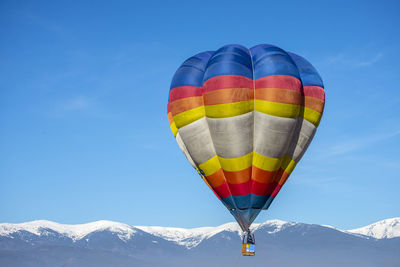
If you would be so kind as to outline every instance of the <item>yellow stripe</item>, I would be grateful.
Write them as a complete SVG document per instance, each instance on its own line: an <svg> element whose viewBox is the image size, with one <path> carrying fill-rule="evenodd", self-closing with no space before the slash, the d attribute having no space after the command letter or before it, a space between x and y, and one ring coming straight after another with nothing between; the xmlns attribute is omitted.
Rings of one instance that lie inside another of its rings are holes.
<svg viewBox="0 0 400 267"><path fill-rule="evenodd" d="M313 124L314 124L317 128L319 124L322 116L322 114L312 109L305 107L304 110L304 119L305 119Z"/></svg>
<svg viewBox="0 0 400 267"><path fill-rule="evenodd" d="M205 176L207 176L211 175L221 168L220 162L219 161L218 156L214 156L209 160L203 163L198 166L205 174Z"/></svg>
<svg viewBox="0 0 400 267"><path fill-rule="evenodd" d="M284 155L282 158L281 168L288 174L292 174L291 173L294 169L295 168L297 163L291 159L292 158L287 155Z"/></svg>
<svg viewBox="0 0 400 267"><path fill-rule="evenodd" d="M267 157L257 153L258 152L253 152L253 166L266 171L277 171L275 170L279 169L282 158L273 158Z"/></svg>
<svg viewBox="0 0 400 267"><path fill-rule="evenodd" d="M239 171L249 168L252 164L253 154L252 152L244 156L236 158L226 158L218 157L223 170L232 172Z"/></svg>
<svg viewBox="0 0 400 267"><path fill-rule="evenodd" d="M273 158L264 156L256 152L252 152L244 156L236 158L224 158L217 156L215 156L209 160L199 165L199 168L203 170L206 176L212 175L214 173L222 167L223 170L232 172L239 171L246 169L252 166L252 165L260 169L267 171L276 171L281 167L289 174L292 172L296 165L296 163L290 157L286 155L281 158Z"/></svg>
<svg viewBox="0 0 400 267"><path fill-rule="evenodd" d="M222 118L231 117L247 113L254 110L253 109L254 105L253 100L249 100L247 101L243 101L231 103L222 104L214 105L207 105L206 104L205 109L207 116L207 117L214 118Z"/></svg>
<svg viewBox="0 0 400 267"><path fill-rule="evenodd" d="M255 110L266 114L280 117L293 118L298 117L300 113L301 107L300 105L287 104L283 103L274 102L255 99Z"/></svg>
<svg viewBox="0 0 400 267"><path fill-rule="evenodd" d="M199 165L199 168L203 170L206 176L208 176L214 173L221 168L226 171L234 172L235 171L240 171L248 168L252 166L252 162L253 152L250 153L244 156L236 158L224 158L219 156L215 156L209 160Z"/></svg>
<svg viewBox="0 0 400 267"><path fill-rule="evenodd" d="M175 122L172 122L172 124L170 126L172 132L175 137L176 137L178 131L178 127L177 129Z"/></svg>
<svg viewBox="0 0 400 267"><path fill-rule="evenodd" d="M205 113L204 106L200 106L200 107L195 108L178 114L172 117L178 129L195 121L205 116Z"/></svg>

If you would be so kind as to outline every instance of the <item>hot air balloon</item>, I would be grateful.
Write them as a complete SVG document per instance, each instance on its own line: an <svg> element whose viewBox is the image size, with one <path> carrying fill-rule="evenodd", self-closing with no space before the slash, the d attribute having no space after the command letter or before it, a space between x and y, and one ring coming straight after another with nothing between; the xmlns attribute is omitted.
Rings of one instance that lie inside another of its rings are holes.
<svg viewBox="0 0 400 267"><path fill-rule="evenodd" d="M240 45L226 45L215 51L208 51L194 55L188 59L178 68L171 83L167 108L169 124L179 146L190 163L234 217L244 232L242 255L254 255L254 238L250 230L250 226L260 212L268 208L292 172L307 149L315 134L323 113L325 98L323 82L316 70L309 62L302 57L273 45L261 44L248 49Z"/></svg>

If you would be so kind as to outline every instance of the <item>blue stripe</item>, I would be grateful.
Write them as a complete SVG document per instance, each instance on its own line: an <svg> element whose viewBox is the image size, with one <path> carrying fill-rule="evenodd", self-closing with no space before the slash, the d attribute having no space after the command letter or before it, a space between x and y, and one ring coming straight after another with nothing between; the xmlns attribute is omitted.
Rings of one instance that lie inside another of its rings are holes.
<svg viewBox="0 0 400 267"><path fill-rule="evenodd" d="M230 196L226 198L222 198L221 201L227 209L232 210L232 209L236 209L235 203L232 197L233 196Z"/></svg>
<svg viewBox="0 0 400 267"><path fill-rule="evenodd" d="M232 196L233 199L235 204L238 209L247 209L251 207L250 205L250 201L252 193L247 195L241 196Z"/></svg>
<svg viewBox="0 0 400 267"><path fill-rule="evenodd" d="M238 45L226 45L216 51L210 59L207 65L206 70L204 76L204 82L211 78L218 76L225 75L237 75L247 77L253 80L252 60L248 49L242 46Z"/></svg>
<svg viewBox="0 0 400 267"><path fill-rule="evenodd" d="M176 87L185 86L194 86L201 87L203 84L204 71L205 71L207 64L213 52L209 51L200 53L188 59L179 67L174 76L171 83L170 90Z"/></svg>
<svg viewBox="0 0 400 267"><path fill-rule="evenodd" d="M264 206L265 202L270 198L270 195L267 195L263 196L251 194L251 202L250 207L260 209Z"/></svg>
<svg viewBox="0 0 400 267"><path fill-rule="evenodd" d="M264 77L272 75L287 75L295 77L300 79L300 75L296 65L292 59L287 52L275 46L264 44L255 46L250 49L252 56L254 67L254 80Z"/></svg>
<svg viewBox="0 0 400 267"><path fill-rule="evenodd" d="M225 204L227 206L238 209L243 210L251 208L258 209L265 209L266 204L272 202L273 197L269 195L261 196L260 195L248 194L249 195L239 196L230 196L226 198L221 199Z"/></svg>
<svg viewBox="0 0 400 267"><path fill-rule="evenodd" d="M290 52L288 53L295 63L296 64L299 71L303 86L317 86L324 87L322 79L315 68L308 61L302 57Z"/></svg>

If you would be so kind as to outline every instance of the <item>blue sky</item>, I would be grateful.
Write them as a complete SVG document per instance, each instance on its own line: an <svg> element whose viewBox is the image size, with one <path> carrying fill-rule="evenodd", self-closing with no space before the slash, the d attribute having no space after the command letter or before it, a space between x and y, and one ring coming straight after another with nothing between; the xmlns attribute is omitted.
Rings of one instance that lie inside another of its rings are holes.
<svg viewBox="0 0 400 267"><path fill-rule="evenodd" d="M169 128L166 113L169 85L174 72L185 59L198 52L217 49L225 44L236 43L249 47L262 43L270 43L304 56L317 68L325 83L326 93L325 113L313 143L268 211L262 213L255 222L276 219L331 225L347 229L358 227L383 219L400 216L400 155L400 67L399 4L395 1L342 1L251 1L180 1L99 1L95 5L90 1L1 1L0 6L0 124L0 222L19 222L41 219L53 220L62 223L82 223L103 219L118 221L135 225L154 225L188 227L211 226L233 221L232 217L193 170L178 147Z"/></svg>

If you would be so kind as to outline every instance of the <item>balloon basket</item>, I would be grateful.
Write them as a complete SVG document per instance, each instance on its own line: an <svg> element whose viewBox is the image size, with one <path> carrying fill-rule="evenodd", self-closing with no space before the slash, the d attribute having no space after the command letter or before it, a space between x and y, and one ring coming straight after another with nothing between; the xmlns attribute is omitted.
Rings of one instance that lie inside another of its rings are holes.
<svg viewBox="0 0 400 267"><path fill-rule="evenodd" d="M250 244L244 243L246 244L242 244L242 256L255 256L255 244Z"/></svg>
<svg viewBox="0 0 400 267"><path fill-rule="evenodd" d="M253 234L249 231L243 234L242 245L242 256L255 256L255 239Z"/></svg>

